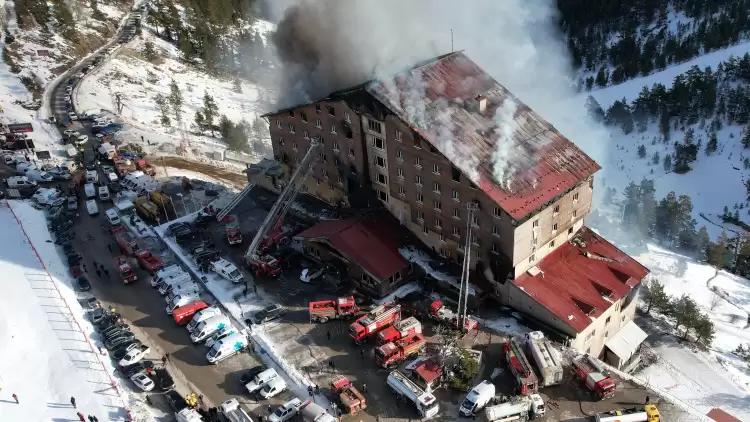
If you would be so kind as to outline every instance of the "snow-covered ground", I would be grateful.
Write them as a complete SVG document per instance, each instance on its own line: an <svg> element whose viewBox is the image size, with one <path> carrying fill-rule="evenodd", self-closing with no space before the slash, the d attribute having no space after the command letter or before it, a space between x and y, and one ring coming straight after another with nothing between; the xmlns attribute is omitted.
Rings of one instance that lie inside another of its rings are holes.
<svg viewBox="0 0 750 422"><path fill-rule="evenodd" d="M213 152L226 150L226 144L219 139L209 136L198 135L194 119L196 113L202 109L204 93L208 92L216 100L219 115L225 115L236 124L243 119L251 124L261 113L263 105L272 103L274 94L266 90L243 82L241 94L234 91L232 81L214 78L180 61L180 53L178 48L144 30L142 36L138 37L119 50L118 54L84 78L78 93L76 108L81 110L100 109L115 113L117 95L121 97L122 111L120 117L127 127L120 133L123 144L134 143L140 145L150 154L176 155L182 142L186 141L193 159L223 167L235 167L239 170L245 167L212 159ZM168 127L161 124L159 110L155 102L156 95L160 94L169 97L171 80L176 80L184 99L183 112L183 131L174 120L174 114L170 113L171 123ZM250 138L251 157L256 161L271 154L270 139ZM152 42L160 56L153 63L146 61L142 53L146 41Z"/></svg>
<svg viewBox="0 0 750 422"><path fill-rule="evenodd" d="M132 412L133 421L154 421L147 408L133 399L116 377L110 360L105 356L101 356L91 338L95 331L87 320L67 270L54 244L50 242L44 214L32 208L28 203L3 201L0 205L0 224L5 240L0 247L0 267L5 280L0 309L0 375L1 386L0 421L68 421L77 420L76 412L96 416L102 421L128 421L128 407ZM78 411L70 403L71 397L75 397ZM20 404L15 404L11 394L17 394Z"/></svg>

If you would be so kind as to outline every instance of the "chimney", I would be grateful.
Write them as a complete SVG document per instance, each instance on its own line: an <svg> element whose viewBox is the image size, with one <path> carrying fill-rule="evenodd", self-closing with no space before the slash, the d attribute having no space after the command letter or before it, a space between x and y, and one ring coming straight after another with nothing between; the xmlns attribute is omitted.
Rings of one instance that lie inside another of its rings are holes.
<svg viewBox="0 0 750 422"><path fill-rule="evenodd" d="M482 114L486 111L487 105L487 98L481 95L478 95L475 99L478 112Z"/></svg>

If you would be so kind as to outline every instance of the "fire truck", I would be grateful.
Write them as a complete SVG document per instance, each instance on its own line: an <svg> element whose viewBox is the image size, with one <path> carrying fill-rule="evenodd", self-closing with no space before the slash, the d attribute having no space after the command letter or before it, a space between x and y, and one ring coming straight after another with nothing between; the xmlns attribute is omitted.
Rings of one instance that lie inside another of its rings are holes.
<svg viewBox="0 0 750 422"><path fill-rule="evenodd" d="M134 256L136 251L140 249L137 243L136 239L130 232L124 231L125 232L118 233L115 237L117 243L119 248L120 252L128 256Z"/></svg>
<svg viewBox="0 0 750 422"><path fill-rule="evenodd" d="M405 338L379 346L375 351L376 364L384 368L389 368L395 366L401 362L420 353L424 347L426 343L425 339L421 333L415 333Z"/></svg>
<svg viewBox="0 0 750 422"><path fill-rule="evenodd" d="M582 380L586 386L597 398L601 400L612 397L616 391L615 383L604 371L601 365L593 358L587 354L578 357L572 361L574 372L578 378Z"/></svg>
<svg viewBox="0 0 750 422"><path fill-rule="evenodd" d="M225 224L225 230L228 242L231 245L242 244L242 236L238 219L236 215L233 215L226 217L229 221Z"/></svg>
<svg viewBox="0 0 750 422"><path fill-rule="evenodd" d="M434 300L431 305L428 313L430 318L444 324L451 324L457 328L459 324L458 319L458 314L449 308L445 306L443 302L439 300ZM464 328L467 332L477 328L478 322L470 316L467 316L464 324Z"/></svg>
<svg viewBox="0 0 750 422"><path fill-rule="evenodd" d="M373 309L367 314L361 317L349 326L349 332L350 336L358 346L362 344L371 336L374 336L380 331L401 320L401 309L400 305L391 302L387 302Z"/></svg>
<svg viewBox="0 0 750 422"><path fill-rule="evenodd" d="M136 251L135 255L140 267L145 270L151 275L155 274L159 270L164 267L164 263L158 256L154 255L147 249Z"/></svg>
<svg viewBox="0 0 750 422"><path fill-rule="evenodd" d="M414 317L409 317L398 322L378 333L376 342L378 345L382 345L391 342L404 338L412 334L422 333L422 327L420 322Z"/></svg>
<svg viewBox="0 0 750 422"><path fill-rule="evenodd" d="M352 318L358 314L360 310L359 306L357 306L353 296L352 296L338 298L337 300L330 300L311 302L309 304L310 321L324 323L332 319L337 319Z"/></svg>
<svg viewBox="0 0 750 422"><path fill-rule="evenodd" d="M333 378L330 384L330 388L333 393L338 395L338 401L342 410L346 413L351 414L355 414L367 408L365 398L344 375L338 375Z"/></svg>
<svg viewBox="0 0 750 422"><path fill-rule="evenodd" d="M533 369L526 357L521 347L515 339L511 338L504 344L503 348L506 360L511 372L515 377L517 385L518 393L522 395L527 395L537 392L538 381Z"/></svg>
<svg viewBox="0 0 750 422"><path fill-rule="evenodd" d="M646 404L642 406L622 409L599 413L595 417L595 422L661 422L660 413L656 406L652 404Z"/></svg>
<svg viewBox="0 0 750 422"><path fill-rule="evenodd" d="M137 275L133 270L126 256L119 256L115 258L115 267L120 276L125 284L132 282L137 280Z"/></svg>

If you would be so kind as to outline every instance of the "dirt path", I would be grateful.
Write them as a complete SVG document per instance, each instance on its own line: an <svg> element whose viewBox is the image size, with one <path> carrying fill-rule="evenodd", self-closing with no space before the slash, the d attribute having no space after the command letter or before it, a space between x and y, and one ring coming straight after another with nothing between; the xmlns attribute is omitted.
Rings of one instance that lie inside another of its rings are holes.
<svg viewBox="0 0 750 422"><path fill-rule="evenodd" d="M191 161L185 159L180 157L169 156L165 156L153 161L155 165L161 164L170 167L202 173L230 184L236 188L241 189L248 183L247 178L244 174L234 171L213 166L209 164Z"/></svg>

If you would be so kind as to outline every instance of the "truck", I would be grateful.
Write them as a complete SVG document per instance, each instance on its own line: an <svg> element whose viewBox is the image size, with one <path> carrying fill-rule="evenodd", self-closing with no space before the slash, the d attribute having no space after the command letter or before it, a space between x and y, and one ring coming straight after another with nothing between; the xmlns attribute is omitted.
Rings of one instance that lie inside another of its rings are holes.
<svg viewBox="0 0 750 422"><path fill-rule="evenodd" d="M154 255L147 249L143 249L135 252L135 256L139 264L140 268L146 270L149 274L153 275L162 268L164 267L164 263L158 256Z"/></svg>
<svg viewBox="0 0 750 422"><path fill-rule="evenodd" d="M635 407L615 410L599 413L595 416L595 422L660 422L660 413L655 405L651 404L646 404L641 407Z"/></svg>
<svg viewBox="0 0 750 422"><path fill-rule="evenodd" d="M387 384L399 398L406 400L414 405L419 414L422 419L426 419L438 414L439 410L439 405L434 395L427 393L400 372L394 369L387 378Z"/></svg>
<svg viewBox="0 0 750 422"><path fill-rule="evenodd" d="M365 397L354 386L346 376L342 375L337 375L330 381L330 391L337 395L338 403L343 412L349 414L355 414L367 408Z"/></svg>
<svg viewBox="0 0 750 422"><path fill-rule="evenodd" d="M126 256L119 256L115 258L115 267L121 278L125 284L132 282L137 280L137 275L133 270Z"/></svg>
<svg viewBox="0 0 750 422"><path fill-rule="evenodd" d="M140 248L134 235L129 232L125 231L125 232L118 233L115 237L120 252L125 255L130 256L134 256L135 254Z"/></svg>
<svg viewBox="0 0 750 422"><path fill-rule="evenodd" d="M300 412L303 421L308 422L337 422L337 418L336 418L328 413L325 408L309 400L303 404Z"/></svg>
<svg viewBox="0 0 750 422"><path fill-rule="evenodd" d="M440 323L453 325L454 327L458 327L458 314L449 308L440 300L436 300L431 303L428 313L430 318ZM464 323L464 330L470 331L477 328L478 324L477 320L468 315Z"/></svg>
<svg viewBox="0 0 750 422"><path fill-rule="evenodd" d="M390 368L411 357L418 355L422 350L426 343L425 339L421 333L415 333L405 338L384 344L378 347L375 351L375 357L377 365L386 368Z"/></svg>
<svg viewBox="0 0 750 422"><path fill-rule="evenodd" d="M333 319L340 319L353 318L361 311L357 305L353 296L341 297L335 300L314 301L309 303L310 322L314 322L325 323Z"/></svg>
<svg viewBox="0 0 750 422"><path fill-rule="evenodd" d="M204 421L200 414L194 409L187 407L180 410L179 412L175 413L176 421L179 422L202 422Z"/></svg>
<svg viewBox="0 0 750 422"><path fill-rule="evenodd" d="M221 412L228 422L254 422L251 418L240 406L239 402L235 399L230 399L221 403L220 408Z"/></svg>
<svg viewBox="0 0 750 422"><path fill-rule="evenodd" d="M200 292L190 292L188 293L180 294L173 297L167 305L165 309L167 314L171 315L175 309L186 305L195 301L200 300Z"/></svg>
<svg viewBox="0 0 750 422"><path fill-rule="evenodd" d="M158 206L161 209L165 209L169 211L173 211L171 198L167 195L159 191L155 190L150 192L150 198L151 202Z"/></svg>
<svg viewBox="0 0 750 422"><path fill-rule="evenodd" d="M148 162L144 159L140 159L140 160L135 161L136 169L142 171L146 174L150 176L155 176L156 172L155 167Z"/></svg>
<svg viewBox="0 0 750 422"><path fill-rule="evenodd" d="M576 357L572 362L573 370L575 374L596 397L601 400L614 396L616 389L615 383L604 371L601 365L593 358L589 354Z"/></svg>
<svg viewBox="0 0 750 422"><path fill-rule="evenodd" d="M376 307L366 314L362 316L349 326L349 332L350 336L357 345L361 345L370 337L375 335L382 330L401 320L401 306L392 302L387 302Z"/></svg>
<svg viewBox="0 0 750 422"><path fill-rule="evenodd" d="M517 341L511 338L503 344L503 349L505 358L511 372L516 380L517 388L517 392L521 395L528 395L536 392L538 387L538 381L535 373Z"/></svg>
<svg viewBox="0 0 750 422"><path fill-rule="evenodd" d="M136 171L136 167L132 160L123 157L118 155L118 156L113 157L113 161L116 172L118 176L123 177Z"/></svg>
<svg viewBox="0 0 750 422"><path fill-rule="evenodd" d="M546 412L546 408L543 400L540 395L535 393L525 396L520 396L514 397L503 403L491 406L485 408L485 420L488 422L510 422L532 420L543 416Z"/></svg>
<svg viewBox="0 0 750 422"><path fill-rule="evenodd" d="M413 334L422 333L422 327L420 322L413 316L395 323L391 326L378 333L376 344L381 345L401 339Z"/></svg>
<svg viewBox="0 0 750 422"><path fill-rule="evenodd" d="M227 240L230 245L242 244L242 234L240 228L238 217L234 215L229 217L232 219L225 225L225 229Z"/></svg>
<svg viewBox="0 0 750 422"><path fill-rule="evenodd" d="M97 150L99 158L103 160L108 160L112 159L116 156L117 152L115 146L107 142L101 144Z"/></svg>
<svg viewBox="0 0 750 422"><path fill-rule="evenodd" d="M138 197L135 202L136 212L143 218L153 221L159 220L159 216L160 214L157 206L145 197Z"/></svg>
<svg viewBox="0 0 750 422"><path fill-rule="evenodd" d="M526 334L526 352L533 360L538 370L541 377L541 386L545 387L560 384L563 380L563 371L561 357L559 353L545 337L541 331L536 331Z"/></svg>
<svg viewBox="0 0 750 422"><path fill-rule="evenodd" d="M459 416L470 417L474 416L482 409L494 399L496 390L495 386L491 381L483 380L480 384L476 385L467 395L459 407Z"/></svg>
<svg viewBox="0 0 750 422"><path fill-rule="evenodd" d="M178 325L183 326L188 325L195 315L197 313L210 306L204 302L199 300L178 308L173 311L172 315L175 321Z"/></svg>

